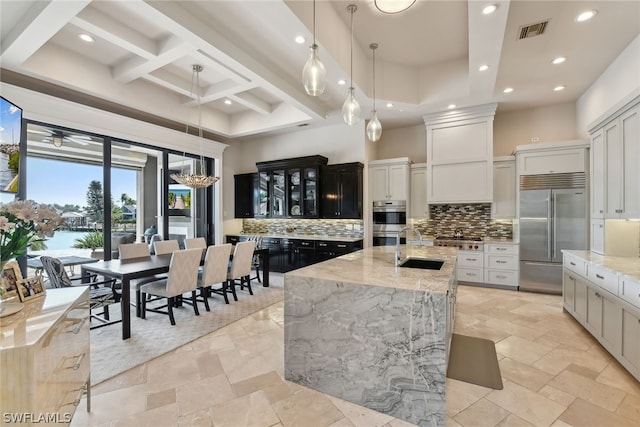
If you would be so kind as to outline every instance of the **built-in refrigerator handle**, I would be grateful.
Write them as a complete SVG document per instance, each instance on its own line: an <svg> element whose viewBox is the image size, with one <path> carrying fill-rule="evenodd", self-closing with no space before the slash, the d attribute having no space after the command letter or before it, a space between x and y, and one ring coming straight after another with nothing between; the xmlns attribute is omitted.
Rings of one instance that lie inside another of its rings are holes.
<svg viewBox="0 0 640 427"><path fill-rule="evenodd" d="M551 232L552 210L552 205L551 194L549 191L549 195L546 200L547 202L547 258L551 260L551 250L552 236Z"/></svg>
<svg viewBox="0 0 640 427"><path fill-rule="evenodd" d="M553 214L551 218L551 221L553 221L553 254L552 259L555 259L556 255L557 243L557 230L556 211L557 197L557 193L553 192L552 208L552 212Z"/></svg>

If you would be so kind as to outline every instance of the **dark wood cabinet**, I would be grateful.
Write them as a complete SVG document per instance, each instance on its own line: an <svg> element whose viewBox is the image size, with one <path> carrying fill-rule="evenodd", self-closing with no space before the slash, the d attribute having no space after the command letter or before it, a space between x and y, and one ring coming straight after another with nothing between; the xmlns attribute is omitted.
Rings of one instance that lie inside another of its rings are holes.
<svg viewBox="0 0 640 427"><path fill-rule="evenodd" d="M316 241L316 260L319 262L334 258L343 255L359 250L363 248L363 241L361 240L353 242L339 241L321 241Z"/></svg>
<svg viewBox="0 0 640 427"><path fill-rule="evenodd" d="M261 217L270 218L318 218L320 214L319 198L320 193L319 183L321 166L326 165L328 160L326 157L317 155L256 163L259 173L259 193L265 202L260 204Z"/></svg>
<svg viewBox="0 0 640 427"><path fill-rule="evenodd" d="M360 163L348 163L342 164L323 166L321 170L321 183L322 193L320 214L321 218L334 219L362 219L363 213L363 165Z"/></svg>
<svg viewBox="0 0 640 427"><path fill-rule="evenodd" d="M239 174L234 176L234 195L235 199L234 204L235 218L253 218L259 211L258 205L259 197L259 177L258 173L248 173L246 174Z"/></svg>

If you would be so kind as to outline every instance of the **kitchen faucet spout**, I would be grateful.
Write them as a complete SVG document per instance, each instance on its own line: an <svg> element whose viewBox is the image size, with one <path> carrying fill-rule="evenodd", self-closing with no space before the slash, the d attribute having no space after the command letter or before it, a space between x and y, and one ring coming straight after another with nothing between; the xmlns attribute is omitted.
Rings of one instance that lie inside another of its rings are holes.
<svg viewBox="0 0 640 427"><path fill-rule="evenodd" d="M416 236L417 236L420 247L422 244L422 236L420 232L417 228L413 227L405 227L398 231L396 236L395 259L395 267L399 266L401 259L400 244L401 234L404 232L413 231Z"/></svg>

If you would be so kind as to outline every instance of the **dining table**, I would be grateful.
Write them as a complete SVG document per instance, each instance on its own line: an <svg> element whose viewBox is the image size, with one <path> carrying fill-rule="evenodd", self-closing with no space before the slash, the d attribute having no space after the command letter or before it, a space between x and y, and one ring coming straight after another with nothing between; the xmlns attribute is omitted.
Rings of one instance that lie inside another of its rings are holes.
<svg viewBox="0 0 640 427"><path fill-rule="evenodd" d="M147 277L168 272L171 259L171 254L165 254L163 255L153 255L137 258L133 258L125 260L118 259L99 261L89 264L81 264L81 270L83 279L88 283L92 274L97 274L105 277L117 279L121 282L121 302L120 300L122 315L122 339L125 340L131 337L131 316L130 309L131 293L130 284L131 280L141 278ZM262 283L263 287L269 287L269 254L268 249L256 249L254 253L261 256L262 262L263 274Z"/></svg>
<svg viewBox="0 0 640 427"><path fill-rule="evenodd" d="M70 267L71 272L72 276L74 274L73 267L75 266L92 263L98 262L98 259L94 258L71 255L72 256L62 256L58 257L58 258L64 267ZM30 268L35 269L35 273L38 274L43 270L43 265L38 255L37 257L29 257L27 260L27 267Z"/></svg>

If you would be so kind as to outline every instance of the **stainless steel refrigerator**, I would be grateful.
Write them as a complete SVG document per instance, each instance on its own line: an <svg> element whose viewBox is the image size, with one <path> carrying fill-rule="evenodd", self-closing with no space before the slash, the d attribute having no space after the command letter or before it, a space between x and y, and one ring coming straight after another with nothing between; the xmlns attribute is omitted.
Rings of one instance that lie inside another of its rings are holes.
<svg viewBox="0 0 640 427"><path fill-rule="evenodd" d="M520 177L520 204L519 214L520 236L520 276L519 289L525 291L562 294L562 249L584 250L587 246L587 196L584 173L566 174L532 175Z"/></svg>

